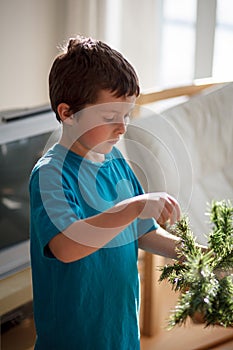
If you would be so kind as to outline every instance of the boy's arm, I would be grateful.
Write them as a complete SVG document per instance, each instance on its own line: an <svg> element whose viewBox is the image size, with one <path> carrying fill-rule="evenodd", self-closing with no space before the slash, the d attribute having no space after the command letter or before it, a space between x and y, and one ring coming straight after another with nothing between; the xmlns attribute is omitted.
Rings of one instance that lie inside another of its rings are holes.
<svg viewBox="0 0 233 350"><path fill-rule="evenodd" d="M109 242L115 237L136 218L137 218L142 210L142 202L136 200L137 196L129 200L121 202L109 210L100 214L84 220L78 220L69 226L67 229L53 237L48 244L51 251L56 258L66 263L78 260L93 253L101 248Z"/></svg>
<svg viewBox="0 0 233 350"><path fill-rule="evenodd" d="M142 219L152 218L152 217L161 222L165 222L169 219L172 225L180 216L180 211L178 203L170 196L165 193L151 193L134 197L121 202L105 212L84 220L79 220L72 224L63 232L53 237L49 243L49 247L54 256L58 259L64 262L71 262L82 258L96 251L108 243L133 221L138 217ZM161 236L161 240L164 240L164 244L167 245L168 240L166 236ZM163 243L158 240L159 245Z"/></svg>
<svg viewBox="0 0 233 350"><path fill-rule="evenodd" d="M140 248L144 250L153 254L157 254L168 258L177 259L176 247L178 242L180 238L170 233L161 227L159 227L159 228L146 234L138 239L139 247ZM203 252L207 251L207 246L202 245L198 243L196 245L201 248Z"/></svg>
<svg viewBox="0 0 233 350"><path fill-rule="evenodd" d="M161 227L159 227L159 228L146 234L138 239L139 247L140 248L146 251L151 253L160 255L169 258L175 259L177 258L176 249L177 242L179 241L179 238L171 234L165 230Z"/></svg>

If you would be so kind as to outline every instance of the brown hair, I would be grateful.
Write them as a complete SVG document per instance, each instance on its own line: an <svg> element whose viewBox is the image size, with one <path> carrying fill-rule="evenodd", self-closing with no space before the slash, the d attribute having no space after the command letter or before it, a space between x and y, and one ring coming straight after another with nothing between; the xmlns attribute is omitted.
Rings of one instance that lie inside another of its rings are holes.
<svg viewBox="0 0 233 350"><path fill-rule="evenodd" d="M51 104L52 108L56 114L57 119L60 121L57 108L60 103L65 103L69 105L71 113L75 113L83 109L85 105L94 103L97 100L99 91L103 89L111 91L117 97L126 96L139 95L139 86L137 74L131 64L117 51L111 48L106 44L98 40L94 40L90 38L77 37L69 40L66 50L56 58L52 66L49 76L49 91Z"/></svg>

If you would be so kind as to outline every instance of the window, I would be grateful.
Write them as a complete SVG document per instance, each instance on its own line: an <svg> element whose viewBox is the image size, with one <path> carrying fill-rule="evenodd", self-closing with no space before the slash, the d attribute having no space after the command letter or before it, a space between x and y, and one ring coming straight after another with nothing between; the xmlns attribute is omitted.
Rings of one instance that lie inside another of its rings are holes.
<svg viewBox="0 0 233 350"><path fill-rule="evenodd" d="M232 66L233 58L233 0L218 0L217 5L217 16L215 34L215 46L214 50L213 73L213 77L217 79L224 80L233 80L233 64Z"/></svg>
<svg viewBox="0 0 233 350"><path fill-rule="evenodd" d="M160 53L160 73L157 79L157 84L161 87L189 83L195 79L208 78L212 77L217 80L224 80L229 81L233 79L233 49L233 19L232 15L233 11L233 0L164 0L162 11L162 31Z"/></svg>

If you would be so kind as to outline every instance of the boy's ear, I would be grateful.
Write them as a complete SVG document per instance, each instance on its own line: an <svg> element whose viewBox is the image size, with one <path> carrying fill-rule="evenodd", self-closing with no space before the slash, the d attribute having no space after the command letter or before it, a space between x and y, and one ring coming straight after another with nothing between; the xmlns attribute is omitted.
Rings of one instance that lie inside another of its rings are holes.
<svg viewBox="0 0 233 350"><path fill-rule="evenodd" d="M70 111L70 108L68 104L64 103L60 103L57 108L57 111L59 115L62 122L68 125L72 125L73 123L73 115Z"/></svg>

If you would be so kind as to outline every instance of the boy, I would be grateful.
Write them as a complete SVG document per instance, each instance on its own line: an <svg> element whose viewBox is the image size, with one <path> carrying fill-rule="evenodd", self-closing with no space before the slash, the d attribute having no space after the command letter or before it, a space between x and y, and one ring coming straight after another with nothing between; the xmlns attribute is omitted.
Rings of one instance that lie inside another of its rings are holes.
<svg viewBox="0 0 233 350"><path fill-rule="evenodd" d="M66 51L55 59L49 75L50 96L51 104L57 118L62 124L62 135L59 143L54 145L38 162L33 169L30 180L31 220L31 255L34 301L34 312L37 335L35 349L46 350L135 350L140 348L138 316L139 310L139 286L137 266L137 257L138 247L151 252L174 258L177 238L164 231L159 225L169 220L173 224L180 216L180 209L176 200L169 195L156 193L144 194L139 182L119 151L114 146L126 130L129 115L139 94L138 78L133 68L122 55L104 43L87 38L78 37L70 40Z"/></svg>

